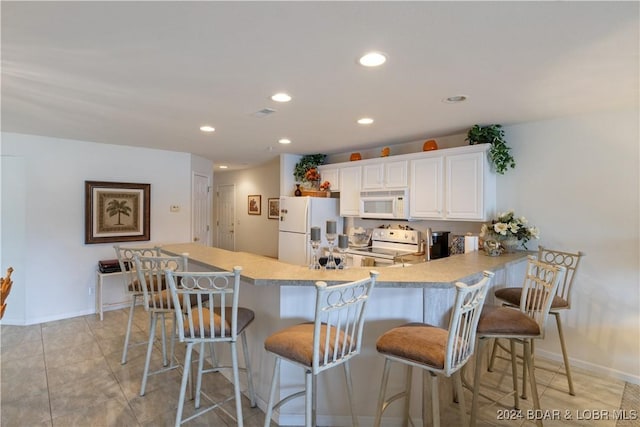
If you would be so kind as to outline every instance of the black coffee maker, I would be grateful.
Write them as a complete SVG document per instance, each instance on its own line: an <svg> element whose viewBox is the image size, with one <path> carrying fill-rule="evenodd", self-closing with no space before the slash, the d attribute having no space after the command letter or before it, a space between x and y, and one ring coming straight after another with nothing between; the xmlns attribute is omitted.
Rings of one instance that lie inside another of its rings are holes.
<svg viewBox="0 0 640 427"><path fill-rule="evenodd" d="M431 233L432 237L432 244L430 252L430 260L437 259L447 257L450 255L449 246L449 231L435 231Z"/></svg>

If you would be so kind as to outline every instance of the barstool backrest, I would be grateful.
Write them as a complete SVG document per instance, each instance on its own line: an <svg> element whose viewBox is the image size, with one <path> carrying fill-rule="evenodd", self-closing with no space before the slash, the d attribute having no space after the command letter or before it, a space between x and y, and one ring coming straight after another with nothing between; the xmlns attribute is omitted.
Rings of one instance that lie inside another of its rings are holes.
<svg viewBox="0 0 640 427"><path fill-rule="evenodd" d="M313 375L347 361L359 353L361 349L363 328L365 323L365 310L378 275L378 271L370 271L370 277L347 283L329 286L321 281L316 283L316 304L314 326L312 366Z"/></svg>
<svg viewBox="0 0 640 427"><path fill-rule="evenodd" d="M125 291L135 293L142 294L143 292L142 286L137 277L135 270L135 262L134 258L135 254L146 257L159 256L161 255L161 250L159 246L149 247L123 247L119 245L113 245L118 259L124 282Z"/></svg>
<svg viewBox="0 0 640 427"><path fill-rule="evenodd" d="M482 279L477 283L473 285L467 285L461 282L456 282L456 293L454 305L451 315L445 357L444 372L447 376L456 371L465 364L475 351L476 336L476 332L479 319L489 286L494 273L484 270Z"/></svg>
<svg viewBox="0 0 640 427"><path fill-rule="evenodd" d="M238 332L238 309L240 278L241 267L237 266L232 271L212 272L205 272L165 271L166 278L176 312L180 342L199 341L219 342L224 341L236 341Z"/></svg>
<svg viewBox="0 0 640 427"><path fill-rule="evenodd" d="M145 257L138 254L134 254L135 265L138 281L142 285L142 289L144 297L144 306L146 310L173 310L173 306L170 294L166 289L165 270L178 271L185 271L188 267L188 259L186 255L176 256L161 256Z"/></svg>
<svg viewBox="0 0 640 427"><path fill-rule="evenodd" d="M520 304L520 310L534 319L538 324L540 331L540 338L544 337L544 327L549 314L553 298L556 293L561 280L565 275L567 269L563 266L557 266L540 261L529 255L528 260L527 269L523 285Z"/></svg>
<svg viewBox="0 0 640 427"><path fill-rule="evenodd" d="M557 250L549 249L540 245L538 248L538 260L549 264L562 266L566 268L566 271L558 287L556 294L567 302L567 310L571 305L571 291L580 261L584 253L580 252L574 253Z"/></svg>

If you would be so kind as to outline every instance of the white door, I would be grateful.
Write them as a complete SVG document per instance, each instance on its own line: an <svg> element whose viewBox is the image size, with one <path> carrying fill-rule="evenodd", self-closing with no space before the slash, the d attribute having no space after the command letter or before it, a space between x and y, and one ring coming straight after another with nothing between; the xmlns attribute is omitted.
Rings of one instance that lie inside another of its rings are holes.
<svg viewBox="0 0 640 427"><path fill-rule="evenodd" d="M210 246L211 199L210 198L210 179L208 176L193 174L192 193L192 241L206 246Z"/></svg>
<svg viewBox="0 0 640 427"><path fill-rule="evenodd" d="M340 197L340 216L359 216L359 209L361 185L361 166L355 166L353 167L345 167L340 169L340 184L341 188Z"/></svg>
<svg viewBox="0 0 640 427"><path fill-rule="evenodd" d="M439 219L443 218L443 156L413 160L411 162L410 203L410 216L413 218L430 218Z"/></svg>
<svg viewBox="0 0 640 427"><path fill-rule="evenodd" d="M445 169L446 171L446 198L447 202L446 215L447 219L473 219L480 220L484 219L483 169L484 159L484 152L472 153L447 156Z"/></svg>
<svg viewBox="0 0 640 427"><path fill-rule="evenodd" d="M310 246L307 234L287 232L279 232L279 239L278 260L295 265L308 265L310 262L309 256L310 250Z"/></svg>
<svg viewBox="0 0 640 427"><path fill-rule="evenodd" d="M218 246L219 248L235 252L235 185L220 185L218 189Z"/></svg>

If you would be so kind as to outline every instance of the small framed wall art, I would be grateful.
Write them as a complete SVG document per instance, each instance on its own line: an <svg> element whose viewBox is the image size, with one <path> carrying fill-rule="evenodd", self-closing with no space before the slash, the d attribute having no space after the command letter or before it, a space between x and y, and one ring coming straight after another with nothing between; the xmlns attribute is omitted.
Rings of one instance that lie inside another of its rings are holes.
<svg viewBox="0 0 640 427"><path fill-rule="evenodd" d="M279 198L269 198L268 201L268 219L278 219L279 217Z"/></svg>
<svg viewBox="0 0 640 427"><path fill-rule="evenodd" d="M251 215L261 215L261 195L249 195L248 198L248 214Z"/></svg>
<svg viewBox="0 0 640 427"><path fill-rule="evenodd" d="M150 241L150 184L126 183L98 181L85 181L85 244L139 241Z"/></svg>

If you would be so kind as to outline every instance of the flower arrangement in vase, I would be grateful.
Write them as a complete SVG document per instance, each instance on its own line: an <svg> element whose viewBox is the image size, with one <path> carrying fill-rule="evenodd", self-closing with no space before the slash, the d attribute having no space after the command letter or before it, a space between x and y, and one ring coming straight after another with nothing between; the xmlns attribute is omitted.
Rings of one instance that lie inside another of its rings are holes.
<svg viewBox="0 0 640 427"><path fill-rule="evenodd" d="M513 210L510 210L501 214L489 224L483 224L479 235L484 241L493 240L498 241L506 252L513 252L520 246L527 250L526 243L532 239L539 239L539 230L533 226L528 226L528 221L524 216L516 217Z"/></svg>

